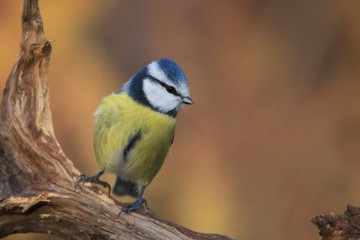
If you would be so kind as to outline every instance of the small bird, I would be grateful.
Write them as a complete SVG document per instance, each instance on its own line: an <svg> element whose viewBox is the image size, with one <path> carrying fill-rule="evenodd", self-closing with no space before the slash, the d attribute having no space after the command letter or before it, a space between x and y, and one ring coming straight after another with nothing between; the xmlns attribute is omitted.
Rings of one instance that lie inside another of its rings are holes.
<svg viewBox="0 0 360 240"><path fill-rule="evenodd" d="M103 98L95 113L94 149L100 170L96 175L89 177L82 174L78 177L76 185L82 182L93 182L109 188L109 194L111 190L110 184L99 179L105 171L116 174L117 178L112 192L118 196L126 195L137 197L136 201L123 207L122 212L128 213L140 209L145 201L143 197L145 189L153 179L160 169L174 140L176 117L181 108L186 104L194 104L189 94L189 86L187 78L181 68L172 60L163 58L150 63L134 75L116 92Z"/></svg>

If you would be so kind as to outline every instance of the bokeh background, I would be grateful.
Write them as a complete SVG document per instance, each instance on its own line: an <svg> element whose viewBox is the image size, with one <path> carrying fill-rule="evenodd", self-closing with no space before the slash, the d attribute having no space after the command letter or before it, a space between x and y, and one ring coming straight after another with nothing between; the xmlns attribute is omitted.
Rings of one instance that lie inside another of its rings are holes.
<svg viewBox="0 0 360 240"><path fill-rule="evenodd" d="M49 77L53 118L56 135L67 155L83 173L90 175L98 170L92 147L93 125L93 114L102 97L117 89L140 68L154 59L168 57L176 60L186 73L191 85L191 94L196 104L186 108L179 114L175 144L161 171L147 190L146 195L150 208L159 216L197 231L222 233L239 239L320 239L317 229L309 222L312 216L331 211L341 214L348 203L360 206L360 1L354 0L337 1L315 0L296 1L280 0L229 0L225 1L193 0L172 1L164 0L143 1L123 0L78 0L46 1L40 0L40 4L47 38L54 41ZM5 81L19 52L20 24L22 1L0 0L0 88L4 87ZM6 239L50 239L49 235L13 235ZM105 179L113 182L113 176L108 175ZM119 199L126 202L132 199Z"/></svg>

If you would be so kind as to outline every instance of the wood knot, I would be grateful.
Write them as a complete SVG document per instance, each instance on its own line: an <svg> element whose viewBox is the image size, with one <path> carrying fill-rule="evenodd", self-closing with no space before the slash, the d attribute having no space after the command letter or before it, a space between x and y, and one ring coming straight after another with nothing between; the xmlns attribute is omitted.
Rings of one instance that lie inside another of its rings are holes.
<svg viewBox="0 0 360 240"><path fill-rule="evenodd" d="M30 49L31 54L32 52L32 56L36 58L37 57L49 56L51 52L52 49L51 42L47 40L43 41L45 42L37 43L35 43L31 44Z"/></svg>

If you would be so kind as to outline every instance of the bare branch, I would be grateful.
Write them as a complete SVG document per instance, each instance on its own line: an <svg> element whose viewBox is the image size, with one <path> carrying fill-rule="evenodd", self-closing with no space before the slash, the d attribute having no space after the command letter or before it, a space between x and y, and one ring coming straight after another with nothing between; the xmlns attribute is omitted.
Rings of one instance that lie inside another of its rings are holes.
<svg viewBox="0 0 360 240"><path fill-rule="evenodd" d="M68 239L230 239L225 236L197 233L172 223L158 219L144 210L135 213L118 215L122 204L109 197L90 183L75 190L74 185L75 178L79 173L70 160L66 157L54 135L51 114L49 106L49 95L47 75L51 52L51 44L44 35L43 26L37 0L24 0L24 5L22 19L22 34L20 54L7 80L0 109L0 238L15 233L27 233L32 232L53 234Z"/></svg>
<svg viewBox="0 0 360 240"><path fill-rule="evenodd" d="M329 213L324 215L320 215L313 218L311 221L319 228L320 232L319 234L323 237L324 240L339 240L360 239L360 208L348 205L346 211L342 214L337 215L333 213Z"/></svg>

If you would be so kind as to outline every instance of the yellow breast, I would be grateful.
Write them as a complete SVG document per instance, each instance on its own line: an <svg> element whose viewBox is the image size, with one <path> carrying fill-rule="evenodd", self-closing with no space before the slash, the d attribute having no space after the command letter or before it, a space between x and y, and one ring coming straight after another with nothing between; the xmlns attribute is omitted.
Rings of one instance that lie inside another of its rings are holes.
<svg viewBox="0 0 360 240"><path fill-rule="evenodd" d="M94 146L96 156L100 168L116 174L125 180L134 182L143 185L149 184L160 168L170 148L174 135L176 119L167 115L157 112L136 102L124 92L119 94L113 94L103 99L95 114L95 123ZM140 131L140 137L126 155L125 160L123 157L123 152L132 136L138 133Z"/></svg>

